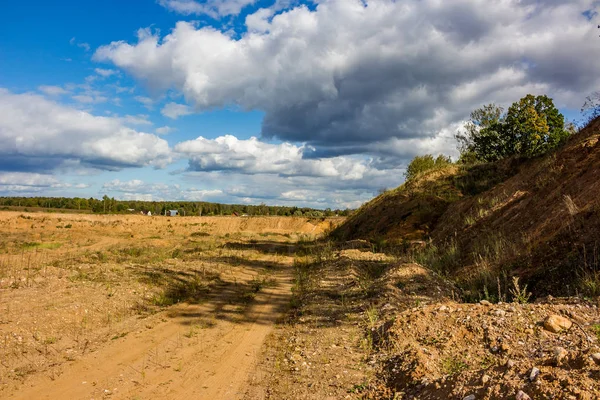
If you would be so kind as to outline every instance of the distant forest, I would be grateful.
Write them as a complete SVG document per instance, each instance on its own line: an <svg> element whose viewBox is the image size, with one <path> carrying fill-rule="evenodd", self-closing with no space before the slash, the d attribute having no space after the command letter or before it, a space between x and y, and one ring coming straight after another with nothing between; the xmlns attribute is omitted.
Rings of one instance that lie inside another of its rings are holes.
<svg viewBox="0 0 600 400"><path fill-rule="evenodd" d="M154 215L164 215L167 210L177 210L180 215L185 216L245 215L299 216L310 217L347 216L352 212L348 209L342 210L320 210L308 208L277 206L227 204L204 202L176 201L133 201L116 200L105 195L102 199L88 198L40 197L0 197L0 207L24 207L53 209L76 210L87 212L113 214L121 214L150 212Z"/></svg>

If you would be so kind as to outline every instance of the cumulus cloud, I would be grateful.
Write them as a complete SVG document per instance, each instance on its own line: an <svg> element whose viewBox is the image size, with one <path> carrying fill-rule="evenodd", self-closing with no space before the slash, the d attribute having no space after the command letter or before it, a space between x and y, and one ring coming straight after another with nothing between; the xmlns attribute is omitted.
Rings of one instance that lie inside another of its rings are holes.
<svg viewBox="0 0 600 400"><path fill-rule="evenodd" d="M137 43L115 42L99 48L93 58L98 61L110 61L157 90L178 89L196 110L206 110L234 105L246 110L261 110L266 112L261 132L264 137L311 144L324 153L335 155L339 148L359 153L382 147L391 140L398 143L435 137L444 129L465 119L473 108L492 101L506 105L529 92L546 93L555 97L559 106L578 107L590 88L600 85L596 62L600 54L595 23L583 15L586 10L598 11L598 3L587 0L541 2L510 0L499 2L464 0L456 2L410 0L323 0L312 10L302 5L278 13L275 9L260 10L246 18L247 32L240 37L192 23L179 22L169 35L162 38L148 30L140 30ZM181 1L166 2L186 13L194 13L199 2Z"/></svg>
<svg viewBox="0 0 600 400"><path fill-rule="evenodd" d="M2 195L11 196L39 195L40 193L54 190L75 189L84 189L90 186L86 184L74 184L62 182L52 175L35 173L19 172L0 172L0 192Z"/></svg>
<svg viewBox="0 0 600 400"><path fill-rule="evenodd" d="M255 3L257 0L205 0L201 2L193 0L157 0L158 4L174 12L186 15L200 15L204 14L213 18L217 18L230 15L238 15L244 7Z"/></svg>
<svg viewBox="0 0 600 400"><path fill-rule="evenodd" d="M334 177L285 176L270 174L258 174L250 175L235 171L187 172L184 177L184 181L191 183L198 182L209 187L217 187L224 191L222 195L216 197L214 201L220 201L228 203L258 204L263 202L272 205L303 206L318 208L355 208L371 198L383 187L397 186L402 180L402 170L391 170L386 174L368 173L363 180L353 181L344 180Z"/></svg>
<svg viewBox="0 0 600 400"><path fill-rule="evenodd" d="M302 146L297 146L289 143L273 144L260 141L255 137L245 140L240 140L233 136L227 135L212 139L208 139L201 137L191 141L187 141L177 144L173 149L189 158L189 170L194 171L235 171L247 174L274 174L284 176L309 176L332 177L344 180L361 180L370 167L370 160L364 160L348 157L335 157L324 159L305 159L302 154L313 149Z"/></svg>
<svg viewBox="0 0 600 400"><path fill-rule="evenodd" d="M77 165L99 169L116 170L127 167L137 167L146 166L163 167L171 161L171 151L166 141L154 135L137 131L126 126L120 117L101 117L63 105L39 95L29 93L15 94L5 89L0 89L0 171L20 171L37 172L53 170L65 165Z"/></svg>
<svg viewBox="0 0 600 400"><path fill-rule="evenodd" d="M33 187L50 187L59 184L57 178L51 175L35 173L13 172L0 172L0 185L15 185Z"/></svg>
<svg viewBox="0 0 600 400"><path fill-rule="evenodd" d="M151 110L155 107L154 106L155 101L151 98L144 96L135 96L134 99L135 100L142 104L146 109Z"/></svg>
<svg viewBox="0 0 600 400"><path fill-rule="evenodd" d="M154 124L149 120L149 115L143 114L139 114L137 115L125 115L125 116L121 118L124 123L130 125L150 125Z"/></svg>
<svg viewBox="0 0 600 400"><path fill-rule="evenodd" d="M170 133L176 130L177 129L168 126L164 126L155 129L155 133L161 135L165 135Z"/></svg>
<svg viewBox="0 0 600 400"><path fill-rule="evenodd" d="M172 119L176 119L182 116L189 115L193 113L192 109L188 106L184 104L179 104L172 102L165 105L161 110L161 114L167 117Z"/></svg>
<svg viewBox="0 0 600 400"><path fill-rule="evenodd" d="M46 85L42 85L38 87L38 90L50 96L58 96L66 94L70 92L59 86Z"/></svg>
<svg viewBox="0 0 600 400"><path fill-rule="evenodd" d="M72 96L72 99L80 103L85 104L92 104L103 103L107 101L108 99L107 97L99 95L81 94L77 95Z"/></svg>
<svg viewBox="0 0 600 400"><path fill-rule="evenodd" d="M104 78L107 78L114 75L118 74L118 71L117 71L113 69L108 69L96 68L95 71L98 75Z"/></svg>
<svg viewBox="0 0 600 400"><path fill-rule="evenodd" d="M122 181L116 179L111 181L104 183L102 187L102 192L112 192L117 193L117 198L128 200L138 200L153 201L172 200L201 201L211 199L223 195L223 191L218 189L198 189L194 188L182 189L180 185L176 184L148 183L138 179L127 181Z"/></svg>

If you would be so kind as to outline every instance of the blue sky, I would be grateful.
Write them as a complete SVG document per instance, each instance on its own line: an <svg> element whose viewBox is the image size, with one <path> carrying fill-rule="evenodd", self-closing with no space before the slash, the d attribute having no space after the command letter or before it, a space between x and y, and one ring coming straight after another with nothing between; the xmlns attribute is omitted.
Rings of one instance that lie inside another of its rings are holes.
<svg viewBox="0 0 600 400"><path fill-rule="evenodd" d="M454 4L413 0L326 0L305 2L289 0L142 0L138 1L46 1L8 2L0 14L0 195L101 197L104 193L121 199L218 201L232 203L259 203L341 208L358 206L382 188L400 185L407 162L417 154L457 154L453 136L473 109L491 101L506 106L528 93L550 95L568 118L577 119L584 99L598 84L597 4L592 1L511 1L483 6L482 0L465 0Z"/></svg>

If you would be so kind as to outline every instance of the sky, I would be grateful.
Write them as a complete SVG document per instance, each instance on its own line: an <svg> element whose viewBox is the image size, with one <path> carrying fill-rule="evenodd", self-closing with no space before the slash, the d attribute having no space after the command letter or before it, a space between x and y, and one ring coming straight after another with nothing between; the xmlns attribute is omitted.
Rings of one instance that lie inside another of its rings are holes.
<svg viewBox="0 0 600 400"><path fill-rule="evenodd" d="M600 88L599 1L586 0L317 0L140 0L34 1L3 3L0 14L0 196L113 197L119 199L208 201L230 203L304 206L318 208L357 208L380 190L401 185L407 163L416 155L443 154L457 158L455 135L474 109L492 102L506 107L527 94L548 94L568 119L577 120L584 98Z"/></svg>

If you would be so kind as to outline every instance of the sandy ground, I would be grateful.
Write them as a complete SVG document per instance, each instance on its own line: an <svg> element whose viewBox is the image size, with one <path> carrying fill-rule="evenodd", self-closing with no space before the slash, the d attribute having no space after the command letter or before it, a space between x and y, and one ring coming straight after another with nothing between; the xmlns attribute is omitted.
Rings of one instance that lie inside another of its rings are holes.
<svg viewBox="0 0 600 400"><path fill-rule="evenodd" d="M171 318L156 316L141 330L128 335L75 362L56 380L44 377L33 380L12 398L19 399L87 399L108 396L115 399L144 398L185 399L193 398L210 399L233 399L243 395L246 381L256 362L261 346L288 304L290 294L289 271L284 271L276 277L279 285L256 296L254 303L243 317L235 320L218 320L213 328L203 329L195 335L185 335L186 327L193 326L196 320L209 318L217 312L218 303L227 293L221 293L202 305L179 305L170 311L176 314Z"/></svg>
<svg viewBox="0 0 600 400"><path fill-rule="evenodd" d="M269 217L258 218L103 216L68 214L0 212L0 398L21 399L122 399L230 399L242 397L267 337L290 306L295 244L316 237L338 221Z"/></svg>

